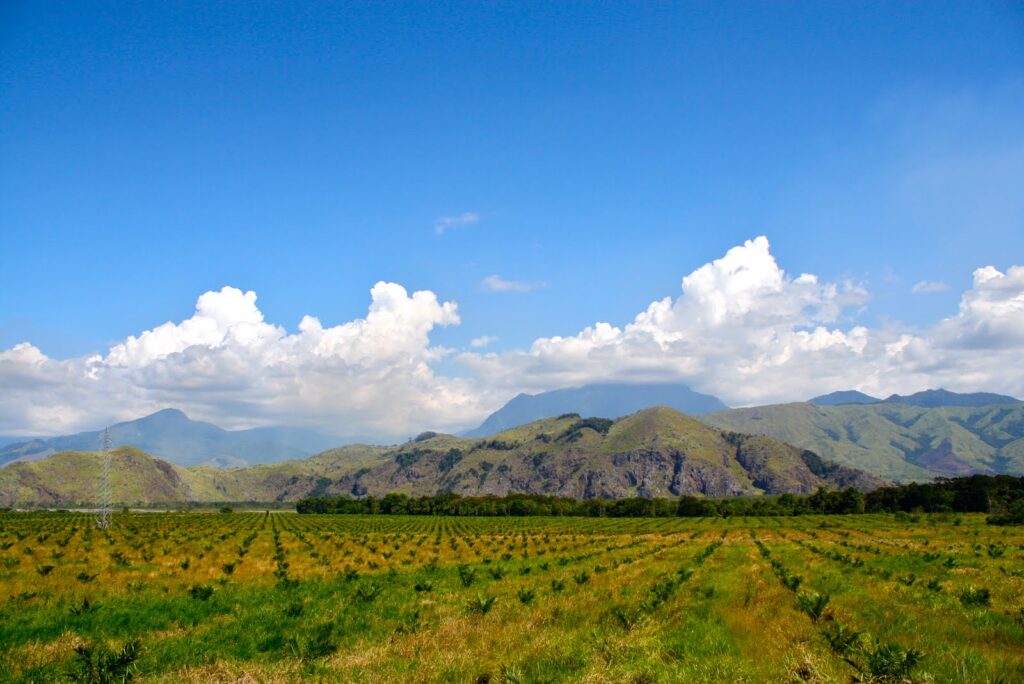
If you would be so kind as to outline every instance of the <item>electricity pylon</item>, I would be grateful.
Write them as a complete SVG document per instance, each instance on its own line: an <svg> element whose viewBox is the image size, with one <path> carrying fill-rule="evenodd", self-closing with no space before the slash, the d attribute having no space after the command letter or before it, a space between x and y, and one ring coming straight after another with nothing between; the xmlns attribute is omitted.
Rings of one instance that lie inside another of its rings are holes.
<svg viewBox="0 0 1024 684"><path fill-rule="evenodd" d="M111 471L111 459L110 455L111 441L109 430L104 429L101 438L103 460L99 494L98 498L99 508L97 512L95 522L97 527L101 529L108 529L111 523L111 481L110 477Z"/></svg>

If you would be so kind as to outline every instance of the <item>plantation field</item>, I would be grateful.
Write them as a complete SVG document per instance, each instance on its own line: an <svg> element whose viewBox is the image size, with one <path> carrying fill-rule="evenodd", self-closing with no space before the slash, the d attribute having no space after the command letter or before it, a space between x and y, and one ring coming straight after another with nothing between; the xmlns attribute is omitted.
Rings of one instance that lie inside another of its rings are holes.
<svg viewBox="0 0 1024 684"><path fill-rule="evenodd" d="M723 519L461 518L383 516L303 516L281 513L115 514L110 530L97 530L89 516L69 513L0 513L0 681L120 680L125 669L145 682L290 681L395 682L731 682L848 681L1024 682L1024 529L988 526L982 517L861 515Z"/></svg>

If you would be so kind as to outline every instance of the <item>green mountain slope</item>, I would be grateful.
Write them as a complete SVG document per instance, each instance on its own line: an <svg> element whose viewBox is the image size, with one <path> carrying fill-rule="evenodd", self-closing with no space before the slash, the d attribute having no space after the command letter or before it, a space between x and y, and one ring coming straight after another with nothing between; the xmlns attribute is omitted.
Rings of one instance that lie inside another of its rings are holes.
<svg viewBox="0 0 1024 684"><path fill-rule="evenodd" d="M937 476L953 476L974 473L1024 474L1024 404L928 408L892 403L861 405L817 406L807 402L722 411L701 416L702 421L717 428L767 436L813 451L823 458L898 481L931 479Z"/></svg>
<svg viewBox="0 0 1024 684"><path fill-rule="evenodd" d="M125 503L160 503L190 501L295 501L311 494L382 495L392 492L419 495L453 492L463 494L542 493L575 498L702 495L719 496L812 492L820 487L855 487L867 490L884 484L881 479L851 469L826 463L813 454L770 438L729 433L709 427L670 408L650 408L618 420L582 419L574 414L536 421L482 440L428 433L397 447L350 446L325 452L307 460L226 470L207 467L180 467L152 458L131 447L113 451L114 500ZM0 505L39 503L57 505L95 502L102 460L97 453L64 452L33 463L17 463L0 469Z"/></svg>

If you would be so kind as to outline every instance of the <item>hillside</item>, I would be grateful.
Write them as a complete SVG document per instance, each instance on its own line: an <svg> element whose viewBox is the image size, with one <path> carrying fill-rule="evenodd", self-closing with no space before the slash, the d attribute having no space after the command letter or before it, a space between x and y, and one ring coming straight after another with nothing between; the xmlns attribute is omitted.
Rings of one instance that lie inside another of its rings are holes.
<svg viewBox="0 0 1024 684"><path fill-rule="evenodd" d="M214 465L220 467L233 467L308 457L337 442L314 431L299 428L273 427L234 431L225 430L213 424L189 419L183 412L175 409L165 409L142 418L113 425L108 429L114 447L131 446L179 465ZM30 440L7 445L0 449L0 465L17 460L36 460L61 451L90 451L100 447L101 431L93 431L57 437Z"/></svg>
<svg viewBox="0 0 1024 684"><path fill-rule="evenodd" d="M131 447L114 450L114 500L127 503L242 501L294 501L311 494L383 495L392 492L418 495L451 492L466 494L542 493L575 498L701 495L722 496L812 492L820 487L855 487L868 490L884 484L880 478L824 462L813 454L769 438L725 433L707 426L670 408L646 409L618 420L582 419L574 414L533 422L483 440L428 433L397 447L350 446L328 451L306 460L226 470L204 467L181 467L153 458ZM102 461L97 453L65 452L34 462L13 464L0 470L0 505L29 504L68 505L95 501Z"/></svg>
<svg viewBox="0 0 1024 684"><path fill-rule="evenodd" d="M855 404L895 403L926 408L951 407L979 407L995 405L1022 404L1022 401L1010 396L984 392L966 393L952 392L941 388L922 391L908 395L893 394L883 400L855 390L838 391L812 398L807 402L819 406L829 406Z"/></svg>
<svg viewBox="0 0 1024 684"><path fill-rule="evenodd" d="M328 451L306 460L225 470L206 466L182 467L153 457L133 447L120 447L111 452L111 487L113 500L119 503L145 504L190 502L255 501L267 502L292 500L317 490L325 478L337 478L376 463L379 455L387 450L382 447L354 445ZM0 506L25 504L62 505L91 504L97 501L102 468L102 455L97 452L61 452L37 461L14 463L0 470Z"/></svg>
<svg viewBox="0 0 1024 684"><path fill-rule="evenodd" d="M977 473L1024 474L1024 404L926 408L898 403L885 402L866 405L817 406L809 403L798 403L729 410L701 416L702 421L717 428L753 434L761 434L813 451L826 459L898 481L920 480Z"/></svg>
<svg viewBox="0 0 1024 684"><path fill-rule="evenodd" d="M695 392L685 385L675 384L594 384L580 387L555 390L534 395L520 394L490 416L478 427L465 433L469 437L486 437L531 422L566 413L614 418L627 415L651 406L665 406L687 414L696 414L727 409L726 405L714 396Z"/></svg>

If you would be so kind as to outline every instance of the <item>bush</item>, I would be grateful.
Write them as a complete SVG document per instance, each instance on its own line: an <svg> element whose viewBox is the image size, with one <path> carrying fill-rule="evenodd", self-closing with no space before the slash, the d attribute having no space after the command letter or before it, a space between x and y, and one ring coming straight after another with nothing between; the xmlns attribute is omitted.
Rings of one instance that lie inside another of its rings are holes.
<svg viewBox="0 0 1024 684"><path fill-rule="evenodd" d="M141 641L136 638L125 643L119 650L115 651L100 642L75 646L75 657L68 674L71 681L86 684L112 684L132 681L137 675L137 669L134 664L139 657L141 649Z"/></svg>
<svg viewBox="0 0 1024 684"><path fill-rule="evenodd" d="M208 584L197 584L199 585L194 585L189 588L188 592L191 598L202 601L210 600L214 593L214 587Z"/></svg>
<svg viewBox="0 0 1024 684"><path fill-rule="evenodd" d="M460 565L457 569L460 580L464 587L469 587L474 583L476 576L476 570L464 565Z"/></svg>
<svg viewBox="0 0 1024 684"><path fill-rule="evenodd" d="M864 681L880 684L901 683L910 680L913 671L924 657L923 653L913 649L906 649L896 644L879 644L871 651L865 653L865 662L861 673L866 674L871 678Z"/></svg>
<svg viewBox="0 0 1024 684"><path fill-rule="evenodd" d="M836 622L830 629L826 629L822 633L831 650L838 655L842 656L854 650L860 644L862 633L857 631L852 630Z"/></svg>
<svg viewBox="0 0 1024 684"><path fill-rule="evenodd" d="M291 650L296 657L302 660L313 660L323 658L336 652L339 646L334 638L334 626L332 622L325 622L315 627L305 638L293 637L290 643Z"/></svg>
<svg viewBox="0 0 1024 684"><path fill-rule="evenodd" d="M492 609L496 602L496 597L486 597L482 594L478 594L477 596L470 600L467 604L468 611L473 614L486 615Z"/></svg>
<svg viewBox="0 0 1024 684"><path fill-rule="evenodd" d="M796 598L797 606L811 618L815 622L819 621L825 612L830 599L829 595L811 591L812 592L800 592Z"/></svg>
<svg viewBox="0 0 1024 684"><path fill-rule="evenodd" d="M986 588L976 588L972 586L961 591L959 595L959 600L965 607L986 606L990 605L991 594L990 590Z"/></svg>

